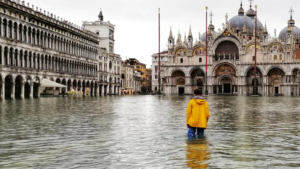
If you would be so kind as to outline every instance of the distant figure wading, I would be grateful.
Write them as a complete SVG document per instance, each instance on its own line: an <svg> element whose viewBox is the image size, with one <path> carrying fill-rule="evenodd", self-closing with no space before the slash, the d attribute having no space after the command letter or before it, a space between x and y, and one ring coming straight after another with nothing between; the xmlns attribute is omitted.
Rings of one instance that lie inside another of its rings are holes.
<svg viewBox="0 0 300 169"><path fill-rule="evenodd" d="M186 112L187 112L186 119L187 126L188 130L188 136L191 137L195 137L195 134L197 130L197 136L202 137L204 136L204 129L208 128L207 127L207 123L210 117L209 110L208 102L202 97L202 91L201 89L198 89L194 90L194 96L189 102Z"/></svg>

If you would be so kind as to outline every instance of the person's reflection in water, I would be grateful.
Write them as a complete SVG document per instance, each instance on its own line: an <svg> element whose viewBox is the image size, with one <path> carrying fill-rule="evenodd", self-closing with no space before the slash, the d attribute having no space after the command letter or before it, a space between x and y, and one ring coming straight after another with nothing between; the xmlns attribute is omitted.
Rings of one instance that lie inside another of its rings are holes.
<svg viewBox="0 0 300 169"><path fill-rule="evenodd" d="M194 168L207 168L208 166L208 162L206 161L210 158L210 154L208 150L208 147L206 138L196 138L194 139L188 139L187 141L187 145L186 150L187 148L186 156L187 160L186 165L187 163L187 167Z"/></svg>

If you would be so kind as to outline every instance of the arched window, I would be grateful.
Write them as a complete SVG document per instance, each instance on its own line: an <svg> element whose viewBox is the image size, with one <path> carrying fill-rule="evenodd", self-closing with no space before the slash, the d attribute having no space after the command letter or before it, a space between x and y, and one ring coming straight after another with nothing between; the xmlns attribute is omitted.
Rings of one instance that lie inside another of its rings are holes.
<svg viewBox="0 0 300 169"><path fill-rule="evenodd" d="M19 40L22 41L23 40L22 36L23 38L22 34L23 36L23 27L20 23L19 25Z"/></svg>
<svg viewBox="0 0 300 169"><path fill-rule="evenodd" d="M277 60L277 55L274 55L274 60Z"/></svg>
<svg viewBox="0 0 300 169"><path fill-rule="evenodd" d="M183 63L183 58L181 58L180 61L180 63Z"/></svg>
<svg viewBox="0 0 300 169"><path fill-rule="evenodd" d="M202 62L202 58L199 58L199 62L201 63Z"/></svg>

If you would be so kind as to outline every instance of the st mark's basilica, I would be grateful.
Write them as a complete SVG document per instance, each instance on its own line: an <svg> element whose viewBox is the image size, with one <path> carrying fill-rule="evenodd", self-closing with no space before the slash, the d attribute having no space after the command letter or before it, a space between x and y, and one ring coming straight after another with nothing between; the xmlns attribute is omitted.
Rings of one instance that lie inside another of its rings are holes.
<svg viewBox="0 0 300 169"><path fill-rule="evenodd" d="M207 82L209 94L234 94L243 95L252 94L254 82L255 42L255 21L256 13L251 4L249 10L245 11L240 3L240 7L237 11L237 15L228 20L228 15L225 16L226 23L222 25L223 28L216 31L214 25L210 22L207 33L208 45L208 65ZM280 32L279 36L271 37L269 33L266 25L257 20L257 66L258 92L262 95L295 95L299 96L300 92L299 82L300 58L300 29L296 26L293 17L293 11L291 8L291 15L287 17L287 23ZM192 94L194 89L199 88L205 89L206 41L206 33L199 35L199 40L194 41L191 30L191 28L187 37L182 38L180 32L176 40L171 29L168 40L168 51L160 53L161 59L161 89L164 94ZM153 90L158 89L158 53L152 56L152 73L153 77L152 86Z"/></svg>

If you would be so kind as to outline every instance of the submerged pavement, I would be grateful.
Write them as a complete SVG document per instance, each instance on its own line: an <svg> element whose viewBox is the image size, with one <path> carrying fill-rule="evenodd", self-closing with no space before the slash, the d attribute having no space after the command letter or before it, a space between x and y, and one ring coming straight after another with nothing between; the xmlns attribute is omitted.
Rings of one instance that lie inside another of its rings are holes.
<svg viewBox="0 0 300 169"><path fill-rule="evenodd" d="M256 168L261 168L265 167L278 168L300 167L300 105L300 98L294 97L256 97L234 96L209 96L207 99L209 103L211 117L208 124L208 128L205 132L206 138L188 139L186 135L186 107L191 96L112 96L108 97L88 98L48 98L0 101L0 168L111 168Z"/></svg>

